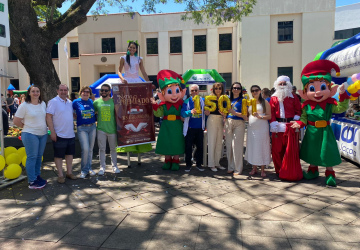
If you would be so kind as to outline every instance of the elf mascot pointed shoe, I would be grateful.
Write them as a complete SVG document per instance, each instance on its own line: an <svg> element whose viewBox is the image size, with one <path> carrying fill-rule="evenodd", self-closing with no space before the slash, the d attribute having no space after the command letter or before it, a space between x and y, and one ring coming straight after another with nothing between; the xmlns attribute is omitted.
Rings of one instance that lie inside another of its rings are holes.
<svg viewBox="0 0 360 250"><path fill-rule="evenodd" d="M340 76L340 70L337 64L327 60L318 60L310 63L305 66L301 74L301 80L305 89L299 91L300 96L305 100L302 106L302 114L299 121L294 121L292 127L297 128L307 126L304 138L303 139L300 152L300 159L310 164L308 171L303 173L305 179L313 179L319 176L318 166L326 167L325 175L326 177L326 185L331 186L336 186L336 179L333 167L341 163L340 155L335 137L330 124L330 120L333 113L341 113L347 110L349 102L349 97L345 92L343 84L340 86L339 99L339 103L333 98L339 86L331 83L331 71L336 69L336 75Z"/></svg>
<svg viewBox="0 0 360 250"><path fill-rule="evenodd" d="M181 110L183 102L183 98L186 92L185 86L183 85L184 81L180 75L170 70L161 70L156 77L161 90L158 94L161 103L157 104L153 98L152 101L153 108L155 117L163 117L163 121L161 125L157 141L155 153L165 155L165 163L162 168L166 170L179 170L179 155L185 153L185 143L183 133L183 124L181 120Z"/></svg>

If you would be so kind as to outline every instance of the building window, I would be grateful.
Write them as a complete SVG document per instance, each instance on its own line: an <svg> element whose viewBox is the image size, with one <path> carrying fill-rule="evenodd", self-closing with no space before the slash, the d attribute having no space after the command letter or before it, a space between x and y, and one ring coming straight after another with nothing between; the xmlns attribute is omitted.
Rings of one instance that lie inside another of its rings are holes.
<svg viewBox="0 0 360 250"><path fill-rule="evenodd" d="M147 55L157 55L158 53L158 38L147 38L146 41L147 51Z"/></svg>
<svg viewBox="0 0 360 250"><path fill-rule="evenodd" d="M70 57L73 58L79 57L79 51L78 42L73 42L71 43L70 44Z"/></svg>
<svg viewBox="0 0 360 250"><path fill-rule="evenodd" d="M10 84L12 84L16 90L19 90L19 79L10 79Z"/></svg>
<svg viewBox="0 0 360 250"><path fill-rule="evenodd" d="M4 4L2 3L0 3L0 12L4 12Z"/></svg>
<svg viewBox="0 0 360 250"><path fill-rule="evenodd" d="M230 33L228 34L219 34L219 51L230 50L232 50L232 34Z"/></svg>
<svg viewBox="0 0 360 250"><path fill-rule="evenodd" d="M19 59L15 56L15 54L13 54L13 52L9 49L11 48L8 48L9 57L9 61L15 61Z"/></svg>
<svg viewBox="0 0 360 250"><path fill-rule="evenodd" d="M99 74L99 78L103 77L104 75L111 74L115 74L115 72L102 72Z"/></svg>
<svg viewBox="0 0 360 250"><path fill-rule="evenodd" d="M360 33L360 28L355 28L351 29L341 30L335 31L335 38L333 39L337 40L342 39L340 40L344 39L347 39L352 37L359 33Z"/></svg>
<svg viewBox="0 0 360 250"><path fill-rule="evenodd" d="M225 87L226 89L230 89L231 88L232 80L232 73L219 73L225 81L226 83L225 82Z"/></svg>
<svg viewBox="0 0 360 250"><path fill-rule="evenodd" d="M278 76L280 76L284 75L289 77L290 78L290 82L293 82L293 67L278 67Z"/></svg>
<svg viewBox="0 0 360 250"><path fill-rule="evenodd" d="M194 36L194 52L206 52L206 35L197 35L199 36Z"/></svg>
<svg viewBox="0 0 360 250"><path fill-rule="evenodd" d="M52 47L51 56L53 59L58 59L58 44L54 44Z"/></svg>
<svg viewBox="0 0 360 250"><path fill-rule="evenodd" d="M80 88L80 77L71 77L71 92L79 92Z"/></svg>
<svg viewBox="0 0 360 250"><path fill-rule="evenodd" d="M182 53L182 38L181 36L179 37L170 37L170 53Z"/></svg>
<svg viewBox="0 0 360 250"><path fill-rule="evenodd" d="M6 29L5 25L1 24L0 25L0 36L6 38Z"/></svg>
<svg viewBox="0 0 360 250"><path fill-rule="evenodd" d="M102 38L102 53L112 53L116 52L115 43L115 38Z"/></svg>
<svg viewBox="0 0 360 250"><path fill-rule="evenodd" d="M293 21L286 21L284 22L278 22L278 41L293 41Z"/></svg>
<svg viewBox="0 0 360 250"><path fill-rule="evenodd" d="M149 81L152 81L152 84L156 86L156 88L160 88L159 87L157 80L157 75L148 75Z"/></svg>

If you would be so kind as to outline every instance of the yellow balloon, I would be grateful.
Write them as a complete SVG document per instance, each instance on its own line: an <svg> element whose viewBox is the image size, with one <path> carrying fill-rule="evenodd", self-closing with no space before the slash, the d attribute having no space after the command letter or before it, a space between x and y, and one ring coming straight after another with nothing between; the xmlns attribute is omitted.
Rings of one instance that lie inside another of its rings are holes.
<svg viewBox="0 0 360 250"><path fill-rule="evenodd" d="M25 147L20 147L17 151L18 155L19 153L20 159L23 159L24 155L25 157L26 155Z"/></svg>
<svg viewBox="0 0 360 250"><path fill-rule="evenodd" d="M207 110L211 111L209 112L214 112L216 109L216 103L212 102L218 99L217 98L217 97L213 95L209 96L206 96L205 99L205 105L204 109Z"/></svg>
<svg viewBox="0 0 360 250"><path fill-rule="evenodd" d="M225 114L227 114L229 110L230 108L231 110L231 103L229 97L225 95L222 95L219 97L218 104L219 111ZM227 104L225 108L223 104L223 103L226 102Z"/></svg>
<svg viewBox="0 0 360 250"><path fill-rule="evenodd" d="M8 146L10 147L6 147L4 151L5 159L8 158L6 157L13 153L17 153L17 149L14 147Z"/></svg>
<svg viewBox="0 0 360 250"><path fill-rule="evenodd" d="M21 174L22 172L22 168L17 164L11 164L5 168L4 173L5 178L10 179L14 179L18 178Z"/></svg>
<svg viewBox="0 0 360 250"><path fill-rule="evenodd" d="M0 172L5 166L5 160L3 156L1 154L0 156Z"/></svg>
<svg viewBox="0 0 360 250"><path fill-rule="evenodd" d="M193 97L194 107L196 111L197 114L201 114L202 113L200 101L200 97L201 96L197 95Z"/></svg>
<svg viewBox="0 0 360 250"><path fill-rule="evenodd" d="M19 164L21 163L21 159L18 153L13 153L11 154L6 157L6 161L7 165L14 164Z"/></svg>
<svg viewBox="0 0 360 250"><path fill-rule="evenodd" d="M23 166L26 167L26 163L27 157L26 155L22 158L22 162L21 160Z"/></svg>

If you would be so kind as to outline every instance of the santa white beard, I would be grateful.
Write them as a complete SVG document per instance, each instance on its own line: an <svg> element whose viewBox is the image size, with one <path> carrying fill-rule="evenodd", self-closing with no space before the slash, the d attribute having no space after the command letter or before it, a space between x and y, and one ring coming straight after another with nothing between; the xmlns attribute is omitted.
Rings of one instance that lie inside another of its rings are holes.
<svg viewBox="0 0 360 250"><path fill-rule="evenodd" d="M286 97L292 97L292 87L290 86L277 86L276 88L276 92L271 96L276 96L280 102L283 102Z"/></svg>

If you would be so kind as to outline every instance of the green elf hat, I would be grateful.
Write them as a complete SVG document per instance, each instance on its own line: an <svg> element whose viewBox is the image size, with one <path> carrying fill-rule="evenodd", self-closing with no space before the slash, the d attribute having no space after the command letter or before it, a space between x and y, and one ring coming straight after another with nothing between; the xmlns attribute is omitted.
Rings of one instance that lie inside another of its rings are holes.
<svg viewBox="0 0 360 250"><path fill-rule="evenodd" d="M336 76L340 76L340 70L339 66L335 63L331 61L327 60L315 60L317 61L313 61L306 65L302 71L301 76L301 80L302 82L304 87L310 80L314 80L317 78L323 78L329 82L333 81L332 80L332 75L331 77L332 70L336 70Z"/></svg>
<svg viewBox="0 0 360 250"><path fill-rule="evenodd" d="M175 72L171 70L161 70L157 75L157 79L160 89L164 89L166 87L171 84L179 84L181 87L184 83L184 81L183 79L180 75Z"/></svg>

